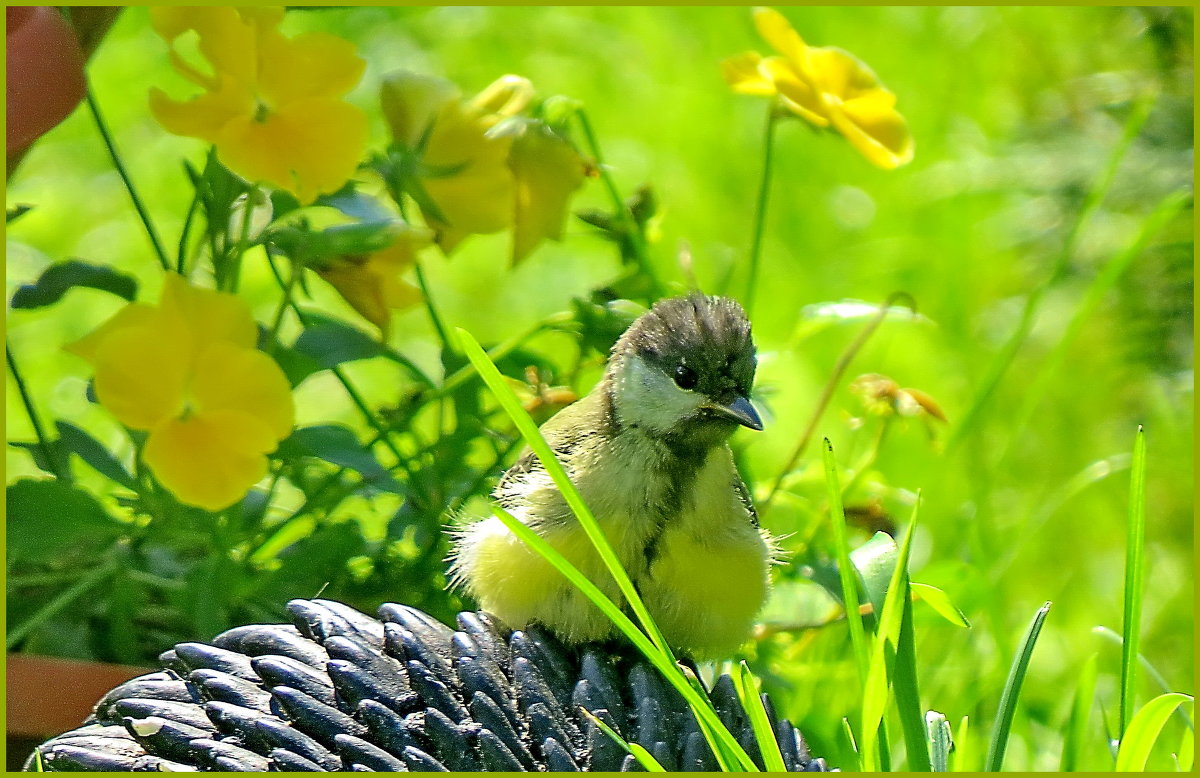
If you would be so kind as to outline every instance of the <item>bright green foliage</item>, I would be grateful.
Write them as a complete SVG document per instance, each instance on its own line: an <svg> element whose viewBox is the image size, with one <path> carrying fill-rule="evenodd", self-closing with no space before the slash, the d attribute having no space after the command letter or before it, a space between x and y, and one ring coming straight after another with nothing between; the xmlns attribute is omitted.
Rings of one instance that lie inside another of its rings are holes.
<svg viewBox="0 0 1200 778"><path fill-rule="evenodd" d="M754 275L752 320L760 357L755 396L767 429L733 438L739 468L784 556L759 638L738 657L829 764L854 770L861 756L898 769L957 768L1112 770L1115 765L1167 769L1191 764L1189 705L1193 676L1193 9L1182 7L782 7L779 13L813 51L845 49L893 93L913 143L911 162L887 171L871 163L841 124L832 130L770 102L776 93L803 100L803 85L772 79L772 93L732 94L720 63L749 50L773 53L744 7L362 7L286 11L277 29L288 42L314 31L344 40L367 65L357 85L336 98L369 117L356 185L298 196L238 178L225 165L233 147L168 133L150 113L150 89L181 99L198 93L173 66L145 8L125 9L88 64L91 100L34 145L9 177L7 211L8 643L10 650L145 664L174 642L205 639L236 624L280 620L288 598L321 594L367 610L396 599L447 620L468 601L446 589L444 527L467 502L483 498L526 442L451 335L460 327L475 334L528 413L540 422L596 382L611 343L646 305L694 287L744 298ZM269 473L232 507L212 513L177 500L138 455L147 441L95 402L89 366L64 350L129 303L159 301L167 268L245 301L257 326L257 349L280 366L297 406L295 429L269 457ZM436 87L443 132L399 138L380 105L383 77L400 70ZM898 591L895 541L921 493L921 514ZM453 211L495 218L465 237L437 223ZM571 174L527 167L531 139L551 149ZM1096 650L1092 628L1121 623L1121 650ZM1020 642L1032 610L1054 601L1036 644ZM872 653L892 691L876 676L866 712L863 691ZM486 183L503 195L480 211L470 197ZM474 171L454 155L467 137ZM1126 730L1118 758L1104 738ZM955 729L923 719L938 710Z"/></svg>

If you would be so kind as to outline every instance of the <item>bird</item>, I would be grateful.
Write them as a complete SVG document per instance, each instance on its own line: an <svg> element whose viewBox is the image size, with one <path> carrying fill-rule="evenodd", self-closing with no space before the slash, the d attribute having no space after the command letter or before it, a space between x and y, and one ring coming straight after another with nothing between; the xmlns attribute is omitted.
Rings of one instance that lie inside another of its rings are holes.
<svg viewBox="0 0 1200 778"><path fill-rule="evenodd" d="M658 301L627 328L612 348L602 379L588 394L546 421L539 429L598 522L670 648L694 660L729 658L747 639L770 588L770 570L779 553L773 537L760 527L748 489L736 469L728 441L737 429L763 430L761 417L749 399L758 362L749 320L735 299L695 293ZM613 622L546 560L516 537L495 514L458 515L449 556L451 584L472 596L482 609L511 625L541 624L569 645L608 640L617 635ZM493 501L539 535L577 567L612 600L627 608L617 585L541 461L528 449L502 476L492 493Z"/></svg>

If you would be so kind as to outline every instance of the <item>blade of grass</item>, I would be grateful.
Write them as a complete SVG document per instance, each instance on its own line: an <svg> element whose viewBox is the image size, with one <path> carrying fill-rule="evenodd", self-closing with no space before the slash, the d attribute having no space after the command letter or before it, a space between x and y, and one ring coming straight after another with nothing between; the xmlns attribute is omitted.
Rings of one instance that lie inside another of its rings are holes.
<svg viewBox="0 0 1200 778"><path fill-rule="evenodd" d="M581 707L580 712L611 739L621 746L629 753L633 755L639 764L649 772L666 772L665 768L642 746L637 743L629 743L610 727L591 712Z"/></svg>
<svg viewBox="0 0 1200 778"><path fill-rule="evenodd" d="M916 520L916 507L907 527L897 550L895 561L874 636L866 683L864 685L862 709L862 741L861 751L865 770L877 770L881 768L878 732L890 697L889 689L895 667L895 648L898 644L904 603L908 598L907 583L907 567ZM922 734L921 749L927 748Z"/></svg>
<svg viewBox="0 0 1200 778"><path fill-rule="evenodd" d="M939 712L930 710L926 713L925 719L930 745L930 755L931 771L936 772L948 772L949 755L953 744L949 724L945 716Z"/></svg>
<svg viewBox="0 0 1200 778"><path fill-rule="evenodd" d="M915 636L912 614L913 608L911 595L904 598L902 618L896 655L893 683L893 691L906 745L909 770L926 772L931 770L925 733L922 727L921 706L916 667Z"/></svg>
<svg viewBox="0 0 1200 778"><path fill-rule="evenodd" d="M924 602L950 623L963 628L970 628L970 623L962 612L955 606L947 593L939 588L930 585L914 582L909 583L915 599Z"/></svg>
<svg viewBox="0 0 1200 778"><path fill-rule="evenodd" d="M679 670L673 655L595 519L534 423L500 373L471 334L460 328L457 332L461 348L528 444L542 462L570 506L646 631L642 633L600 590L580 573L576 585L586 582L580 589L607 614L677 689L692 708L706 738L722 766L728 768L723 755L732 755L743 769L754 772L757 768L749 756L719 719L710 700L695 689ZM574 567L546 542L514 518L497 510L497 515L515 535L535 549L560 571ZM606 609L600 601L608 601L611 608Z"/></svg>
<svg viewBox="0 0 1200 778"><path fill-rule="evenodd" d="M766 771L771 772L787 772L787 768L780 751L776 737L762 700L757 689L755 679L744 659L739 664L738 672L733 675L738 681L737 687L743 708L748 714L753 732L762 754Z"/></svg>
<svg viewBox="0 0 1200 778"><path fill-rule="evenodd" d="M963 716L956 734L953 739L954 772L962 772L973 771L970 764L970 755L968 735L970 731L969 716Z"/></svg>
<svg viewBox="0 0 1200 778"><path fill-rule="evenodd" d="M1116 770L1121 772L1132 771L1143 771L1151 751L1167 721L1179 705L1192 702L1194 697L1183 693L1172 692L1154 698L1139 710L1130 722L1121 740L1117 755Z"/></svg>
<svg viewBox="0 0 1200 778"><path fill-rule="evenodd" d="M1001 697L987 757L985 770L989 772L999 772L1002 765L1021 687L1039 634L1051 606L1051 602L1046 602L1036 613L1022 640L1012 665Z"/></svg>
<svg viewBox="0 0 1200 778"><path fill-rule="evenodd" d="M1182 736L1178 751L1175 757L1177 770L1181 772L1192 772L1194 758L1195 736L1185 731Z"/></svg>
<svg viewBox="0 0 1200 778"><path fill-rule="evenodd" d="M1139 665L1155 683L1163 693L1173 691L1165 678L1158 670L1143 654L1139 653L1138 658ZM1093 633L1110 641L1120 647L1123 643L1123 639L1118 633L1104 626L1093 627ZM1188 729L1194 731L1194 722L1183 707L1176 708L1176 714Z"/></svg>
<svg viewBox="0 0 1200 778"><path fill-rule="evenodd" d="M857 763L853 768L854 771L861 771L861 759L855 737L848 717L843 717L842 722L843 734L844 734Z"/></svg>
<svg viewBox="0 0 1200 778"><path fill-rule="evenodd" d="M830 510L831 524L844 607L860 681L865 687L870 659L861 614L857 579L850 558L846 529L846 523L836 463L831 442L825 437L823 455Z"/></svg>
<svg viewBox="0 0 1200 778"><path fill-rule="evenodd" d="M1140 628L1144 582L1145 504L1146 445L1144 428L1139 426L1135 439L1131 468L1131 479L1127 529L1122 632L1121 686L1118 738L1122 738L1132 714L1136 692L1137 670L1136 658L1139 654Z"/></svg>
<svg viewBox="0 0 1200 778"><path fill-rule="evenodd" d="M1086 739L1087 727L1090 720L1090 713L1095 699L1098 659L1097 654L1092 654L1085 662L1080 672L1079 681L1065 733L1062 757L1060 763L1060 770L1064 772L1072 772L1078 769L1082 746Z"/></svg>

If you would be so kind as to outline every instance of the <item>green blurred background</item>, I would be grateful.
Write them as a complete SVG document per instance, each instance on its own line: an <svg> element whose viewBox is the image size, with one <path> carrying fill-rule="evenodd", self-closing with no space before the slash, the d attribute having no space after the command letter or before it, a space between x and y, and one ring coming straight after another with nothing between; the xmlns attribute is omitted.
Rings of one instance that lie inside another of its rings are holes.
<svg viewBox="0 0 1200 778"><path fill-rule="evenodd" d="M767 412L767 430L736 438L745 472L761 498L788 457L836 360L863 322L814 319L805 306L844 299L877 304L896 290L912 295L924 320L886 322L846 374L881 373L935 397L950 424L899 423L847 502L878 505L893 520L908 520L917 489L923 495L912 577L944 588L973 625L963 631L917 609L917 653L924 706L973 722L970 747L980 759L1015 644L1038 605L1055 602L1031 665L1006 768L1055 769L1079 666L1099 650L1103 710L1114 716L1119 649L1091 633L1098 624L1120 631L1130 450L1139 423L1148 433L1147 570L1142 650L1175 691L1193 689L1193 217L1190 204L1153 234L1061 353L1055 351L1105 267L1136 241L1159 202L1193 182L1192 10L1188 8L967 8L784 8L808 43L843 47L868 62L896 96L917 143L914 163L892 173L872 167L841 139L790 120L780 127L754 329L760 353L758 400ZM662 277L686 283L675 258L682 240L690 244L696 277L704 291L741 294L760 170L764 102L728 91L717 67L722 58L753 47L765 53L746 8L477 8L335 8L289 13L284 31L327 30L354 41L369 67L351 99L372 115L372 148L387 143L375 100L381 75L398 67L445 75L471 94L506 72L529 77L543 97L562 93L583 102L622 191L649 183L661 201L660 237L651 249ZM82 109L38 143L9 182L8 203L36 206L7 231L7 293L69 256L112 265L140 278L144 299L157 300L161 272L87 112ZM616 252L577 220L561 244L546 244L516 270L508 268L506 236L473 237L450 259L428 255L432 291L447 321L493 343L515 334L618 275ZM186 95L142 9L125 10L90 63L90 80L133 177L169 246L177 238L190 195L180 159L203 163L201 143L168 135L149 116L145 97L151 85ZM802 726L816 754L843 762L842 716L854 709L855 672L842 626L773 636L759 645L753 664L784 714ZM60 350L113 313L116 300L83 289L55 308L8 314L8 338L44 415L72 420L115 447L121 436L114 422L85 400L86 365ZM817 446L810 446L796 480L763 520L801 546L828 533L819 518L822 478ZM1059 276L1046 283L1093 187L1112 157L1136 103L1149 96L1154 106ZM866 452L874 429L843 380L816 433L830 438L844 465ZM960 426L1034 290L1041 295L1032 329L994 392L967 427ZM430 370L438 370L438 346L422 309L398 317L392 345ZM318 376L296 392L301 423L359 422ZM398 374L389 366L358 364L351 371L374 406L396 401ZM9 440L33 439L11 381L6 403ZM1110 768L1096 709L1085 768ZM266 282L245 287L261 321L271 316L276 298ZM783 620L809 596L785 587L768 615ZM37 473L24 451L8 448L8 480ZM566 335L546 335L530 346L552 355L567 348ZM589 183L574 208L606 205L600 184ZM320 301L351 319L346 305L327 293ZM1168 748L1150 763L1169 768Z"/></svg>

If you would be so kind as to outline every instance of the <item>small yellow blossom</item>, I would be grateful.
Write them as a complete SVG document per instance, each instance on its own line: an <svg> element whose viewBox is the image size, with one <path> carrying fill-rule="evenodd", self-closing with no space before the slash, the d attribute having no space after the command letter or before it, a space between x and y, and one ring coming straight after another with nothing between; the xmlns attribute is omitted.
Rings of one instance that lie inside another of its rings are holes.
<svg viewBox="0 0 1200 778"><path fill-rule="evenodd" d="M347 41L325 33L311 32L287 39L276 28L283 16L282 8L186 7L151 7L151 19L156 31L172 46L171 61L177 72L206 91L187 102L174 100L158 89L151 90L150 107L158 122L175 134L196 137L215 145L221 162L240 176L291 191L302 202L311 202L318 194L336 190L354 174L367 142L367 119L363 112L340 98L358 83L366 64ZM211 75L191 66L174 47L178 37L195 30L199 52L212 68Z"/></svg>
<svg viewBox="0 0 1200 778"><path fill-rule="evenodd" d="M783 15L769 8L755 8L754 22L761 36L778 52L777 56L763 57L756 51L745 52L722 61L722 73L735 92L776 97L787 110L821 128L832 126L871 162L881 168L892 169L912 161L914 145L905 120L895 109L896 96L884 87L870 68L850 53L837 48L808 46Z"/></svg>
<svg viewBox="0 0 1200 778"><path fill-rule="evenodd" d="M419 288L401 278L401 274L415 265L417 251L432 244L432 233L426 229L409 227L402 232L390 247L364 255L344 256L327 267L317 271L320 276L332 285L359 314L378 327L384 340L388 338L391 310L410 307L420 302L422 296Z"/></svg>
<svg viewBox="0 0 1200 778"><path fill-rule="evenodd" d="M294 422L294 408L289 384L277 363L255 348L257 329L247 304L232 295L192 287L177 274L168 273L159 306L131 303L91 334L69 346L68 350L88 360L95 368L95 391L98 401L125 426L149 433L143 451L143 459L160 483L185 503L216 512L236 502L268 471L267 455L290 433Z"/></svg>
<svg viewBox="0 0 1200 778"><path fill-rule="evenodd" d="M464 100L456 86L444 79L402 71L385 77L381 106L398 144L419 155L415 197L428 224L436 230L436 243L448 254L469 234L486 234L514 227L513 263L520 261L544 238L560 239L568 199L582 183L586 167L582 156L567 142L540 123L518 117L532 101L533 87L527 79L513 75L502 76L470 100Z"/></svg>

